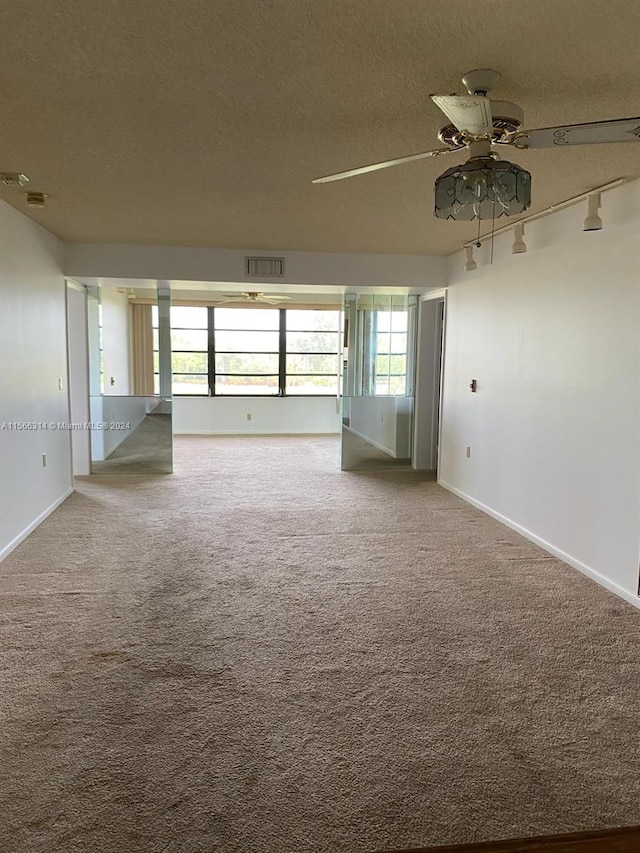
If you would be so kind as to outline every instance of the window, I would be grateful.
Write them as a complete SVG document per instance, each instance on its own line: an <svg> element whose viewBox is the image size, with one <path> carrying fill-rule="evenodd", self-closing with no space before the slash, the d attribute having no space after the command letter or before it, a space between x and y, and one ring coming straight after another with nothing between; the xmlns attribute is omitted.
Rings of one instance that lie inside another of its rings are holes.
<svg viewBox="0 0 640 853"><path fill-rule="evenodd" d="M213 335L213 348L212 394L217 395L280 395L280 331L281 311L273 308L241 308L211 308Z"/></svg>
<svg viewBox="0 0 640 853"><path fill-rule="evenodd" d="M287 395L338 395L339 345L339 311L301 310L287 310L283 312L286 316L286 355L285 386Z"/></svg>
<svg viewBox="0 0 640 853"><path fill-rule="evenodd" d="M364 396L402 396L408 394L408 382L412 369L410 350L412 336L410 332L410 313L404 296L398 297L384 295L362 300L362 305L358 307L358 341L357 350L359 377L358 386Z"/></svg>
<svg viewBox="0 0 640 853"><path fill-rule="evenodd" d="M375 395L404 395L406 391L407 357L407 328L408 314L406 310L378 310L376 314L377 328L375 367Z"/></svg>
<svg viewBox="0 0 640 853"><path fill-rule="evenodd" d="M188 395L208 394L208 320L206 307L190 306L172 306L171 311L172 387L173 394Z"/></svg>
<svg viewBox="0 0 640 853"><path fill-rule="evenodd" d="M339 310L234 307L171 306L171 333L173 393L177 395L208 395L217 396L250 395L280 396L291 395L334 395L338 393L339 370L340 314ZM153 315L154 343L154 367L156 394L158 385L158 350L157 311L154 307Z"/></svg>

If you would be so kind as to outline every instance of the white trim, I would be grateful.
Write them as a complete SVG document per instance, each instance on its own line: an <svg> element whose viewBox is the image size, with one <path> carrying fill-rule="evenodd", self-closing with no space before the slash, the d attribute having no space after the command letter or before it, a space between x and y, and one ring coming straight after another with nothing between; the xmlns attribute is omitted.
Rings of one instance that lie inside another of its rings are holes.
<svg viewBox="0 0 640 853"><path fill-rule="evenodd" d="M52 512L56 509L75 491L73 487L70 487L48 508L42 513L23 531L8 544L0 553L0 562L3 560L35 530Z"/></svg>
<svg viewBox="0 0 640 853"><path fill-rule="evenodd" d="M420 300L418 320L418 355L416 361L415 399L414 404L412 469L418 470L438 471L439 436L441 422L442 382L444 372L445 344L444 334L447 290L440 290L432 298ZM441 318L439 306L441 303L443 307Z"/></svg>
<svg viewBox="0 0 640 853"><path fill-rule="evenodd" d="M436 299L444 299L446 296L448 288L442 288L440 289L435 289L426 293L421 295L419 301L421 302L428 301Z"/></svg>
<svg viewBox="0 0 640 853"><path fill-rule="evenodd" d="M515 531L559 559L582 573L636 607L640 609L640 597L632 592L627 590L580 561L503 515L451 485L442 479L438 479L438 485L449 491Z"/></svg>
<svg viewBox="0 0 640 853"><path fill-rule="evenodd" d="M438 429L436 441L437 448L436 455L436 471L438 478L441 468L442 444L443 418L444 384L445 379L447 344L448 297L448 293L446 289L444 293L441 333L441 358L439 382L438 413Z"/></svg>

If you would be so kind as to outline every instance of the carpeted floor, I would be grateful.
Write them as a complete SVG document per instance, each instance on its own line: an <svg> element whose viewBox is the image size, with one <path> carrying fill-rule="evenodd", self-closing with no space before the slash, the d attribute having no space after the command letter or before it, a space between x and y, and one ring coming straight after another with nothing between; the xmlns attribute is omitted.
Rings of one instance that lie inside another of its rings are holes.
<svg viewBox="0 0 640 853"><path fill-rule="evenodd" d="M173 476L100 475L83 479L76 492L1 565L0 850L15 853L345 853L592 829L640 822L638 739L640 612L420 475L405 471L354 473L338 471L338 441L332 438L178 438Z"/></svg>

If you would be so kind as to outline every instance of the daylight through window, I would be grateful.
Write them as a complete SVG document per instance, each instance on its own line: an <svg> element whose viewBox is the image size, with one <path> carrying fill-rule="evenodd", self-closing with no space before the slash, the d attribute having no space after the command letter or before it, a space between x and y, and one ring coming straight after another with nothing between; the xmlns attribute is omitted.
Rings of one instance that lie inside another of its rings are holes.
<svg viewBox="0 0 640 853"><path fill-rule="evenodd" d="M230 396L235 395L336 395L338 391L340 314L339 310L185 306L171 306L172 386L174 395ZM154 365L156 388L158 380L158 354L157 311L153 310L154 339Z"/></svg>

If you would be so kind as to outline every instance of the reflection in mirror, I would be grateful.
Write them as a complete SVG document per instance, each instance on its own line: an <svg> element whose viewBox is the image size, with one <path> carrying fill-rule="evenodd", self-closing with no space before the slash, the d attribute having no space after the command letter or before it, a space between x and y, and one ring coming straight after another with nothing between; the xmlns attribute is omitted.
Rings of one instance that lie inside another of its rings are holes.
<svg viewBox="0 0 640 853"><path fill-rule="evenodd" d="M158 287L157 298L154 291L146 291L144 297L137 297L133 291L103 284L100 288L88 288L89 351L92 473L130 473L163 474L172 472L172 415L170 331L169 325L170 295L168 288ZM161 393L168 386L168 393Z"/></svg>
<svg viewBox="0 0 640 853"><path fill-rule="evenodd" d="M343 306L345 327L343 361L342 449L341 466L343 470L358 470L411 467L417 297L398 294L345 294Z"/></svg>
<svg viewBox="0 0 640 853"><path fill-rule="evenodd" d="M92 430L92 473L118 473L163 474L172 472L172 453L171 400L162 398L126 397L104 397L104 430ZM128 420L112 420L111 417L127 417ZM120 414L113 414L114 410Z"/></svg>

